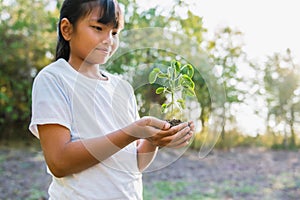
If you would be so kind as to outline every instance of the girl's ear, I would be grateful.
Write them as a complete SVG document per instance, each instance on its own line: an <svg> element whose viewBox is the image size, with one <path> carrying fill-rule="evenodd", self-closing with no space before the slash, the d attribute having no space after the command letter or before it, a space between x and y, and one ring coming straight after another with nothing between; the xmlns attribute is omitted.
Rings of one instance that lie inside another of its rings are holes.
<svg viewBox="0 0 300 200"><path fill-rule="evenodd" d="M71 40L71 36L73 31L73 26L67 18L63 18L61 21L60 28L61 33L64 38L66 41L70 41Z"/></svg>

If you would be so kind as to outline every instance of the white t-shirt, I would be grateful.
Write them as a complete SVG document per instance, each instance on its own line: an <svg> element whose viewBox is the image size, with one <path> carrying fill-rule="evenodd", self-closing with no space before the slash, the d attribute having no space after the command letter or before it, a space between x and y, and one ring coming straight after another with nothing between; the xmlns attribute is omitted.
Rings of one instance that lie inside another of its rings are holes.
<svg viewBox="0 0 300 200"><path fill-rule="evenodd" d="M70 130L72 141L106 135L111 132L126 126L139 118L137 111L135 98L133 90L130 84L111 74L104 72L108 79L107 81L91 79L79 73L75 70L63 59L59 60L45 67L37 76L34 81L32 95L32 117L29 129L35 136L39 138L39 134L37 129L37 125L46 124L59 124L66 127ZM74 174L66 177L60 178L53 177L49 190L50 199L56 200L71 199L80 199L84 200L103 199L128 199L137 200L142 199L142 174L139 172L137 164L137 153L136 142L133 142L107 159L92 167L79 173Z"/></svg>

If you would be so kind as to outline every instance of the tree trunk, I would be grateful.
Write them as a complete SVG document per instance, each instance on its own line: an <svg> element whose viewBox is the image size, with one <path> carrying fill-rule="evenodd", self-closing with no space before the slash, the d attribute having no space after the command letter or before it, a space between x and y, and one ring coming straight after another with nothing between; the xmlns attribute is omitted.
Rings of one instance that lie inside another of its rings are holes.
<svg viewBox="0 0 300 200"><path fill-rule="evenodd" d="M290 141L290 146L291 148L295 148L296 146L296 141L295 141L296 139L294 127L294 121L295 117L294 112L294 107L292 104L291 111L291 119L289 121L290 130L291 134Z"/></svg>

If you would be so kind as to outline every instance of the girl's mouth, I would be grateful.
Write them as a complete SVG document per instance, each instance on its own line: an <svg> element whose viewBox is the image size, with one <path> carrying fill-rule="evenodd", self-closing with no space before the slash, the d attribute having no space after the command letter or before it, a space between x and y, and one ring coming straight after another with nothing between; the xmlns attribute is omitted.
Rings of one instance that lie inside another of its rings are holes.
<svg viewBox="0 0 300 200"><path fill-rule="evenodd" d="M97 48L95 49L105 54L109 54L110 52L111 51L107 48Z"/></svg>

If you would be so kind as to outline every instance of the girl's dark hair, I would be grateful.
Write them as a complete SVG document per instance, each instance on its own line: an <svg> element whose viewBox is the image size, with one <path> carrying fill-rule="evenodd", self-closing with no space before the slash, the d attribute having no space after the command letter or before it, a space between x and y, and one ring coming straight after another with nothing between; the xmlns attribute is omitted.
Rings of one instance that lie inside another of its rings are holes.
<svg viewBox="0 0 300 200"><path fill-rule="evenodd" d="M79 19L91 13L94 8L100 7L100 10L98 22L105 24L112 24L116 28L122 29L124 25L124 20L123 15L119 6L116 0L65 0L61 8L60 13L60 17L58 25L58 39L57 43L55 60L62 58L68 61L70 53L70 49L69 42L64 39L61 32L60 28L61 22L63 18L67 18L74 27Z"/></svg>

